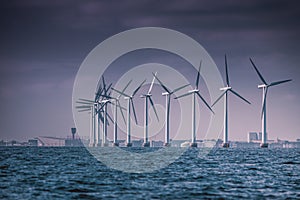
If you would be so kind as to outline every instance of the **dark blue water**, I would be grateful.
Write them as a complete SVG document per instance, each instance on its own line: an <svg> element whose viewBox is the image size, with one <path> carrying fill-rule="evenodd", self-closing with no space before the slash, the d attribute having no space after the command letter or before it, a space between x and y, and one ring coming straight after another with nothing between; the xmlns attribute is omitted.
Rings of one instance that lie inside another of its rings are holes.
<svg viewBox="0 0 300 200"><path fill-rule="evenodd" d="M199 157L196 149L190 149L174 163L163 169L153 173L131 174L121 172L110 169L92 157L85 148L26 147L0 147L0 199L122 199L199 199L203 198L250 199L260 199L264 198L271 199L300 199L300 149L220 149L203 157Z"/></svg>

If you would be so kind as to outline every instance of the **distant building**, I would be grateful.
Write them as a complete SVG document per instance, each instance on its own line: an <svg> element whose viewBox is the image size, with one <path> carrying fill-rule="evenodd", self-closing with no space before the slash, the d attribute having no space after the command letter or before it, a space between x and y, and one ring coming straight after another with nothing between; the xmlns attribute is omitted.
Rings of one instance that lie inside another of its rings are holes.
<svg viewBox="0 0 300 200"><path fill-rule="evenodd" d="M155 140L151 141L151 146L154 147L163 147L164 143L163 141L153 141Z"/></svg>
<svg viewBox="0 0 300 200"><path fill-rule="evenodd" d="M68 138L66 139L65 140L65 146L84 146L80 138Z"/></svg>
<svg viewBox="0 0 300 200"><path fill-rule="evenodd" d="M65 146L73 146L75 147L84 146L83 142L81 141L80 137L76 137L76 128L71 128L71 132L72 136L71 138L68 137L64 140Z"/></svg>
<svg viewBox="0 0 300 200"><path fill-rule="evenodd" d="M135 147L142 147L142 146L144 142L144 140L142 139L140 140L132 140L132 146Z"/></svg>
<svg viewBox="0 0 300 200"><path fill-rule="evenodd" d="M259 140L258 137L257 133L255 132L249 132L248 135L248 141L247 139L248 143L249 143L253 142L257 140Z"/></svg>
<svg viewBox="0 0 300 200"><path fill-rule="evenodd" d="M65 138L61 138L49 136L39 136L35 138L35 140L36 138L39 142L38 146L65 146Z"/></svg>
<svg viewBox="0 0 300 200"><path fill-rule="evenodd" d="M38 139L29 139L28 142L28 146L38 146Z"/></svg>

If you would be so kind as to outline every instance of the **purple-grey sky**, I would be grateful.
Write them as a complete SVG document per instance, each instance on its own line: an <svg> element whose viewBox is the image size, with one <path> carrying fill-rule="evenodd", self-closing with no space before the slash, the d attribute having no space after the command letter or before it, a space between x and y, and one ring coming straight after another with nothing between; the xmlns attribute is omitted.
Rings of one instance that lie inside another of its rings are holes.
<svg viewBox="0 0 300 200"><path fill-rule="evenodd" d="M229 1L203 1L195 0L155 1L151 0L131 1L102 0L98 1L76 1L66 0L51 1L29 0L24 1L12 0L2 0L0 4L0 23L1 29L0 36L0 97L1 101L0 110L0 139L8 140L12 139L23 140L40 135L66 136L74 124L72 116L72 91L74 79L81 63L89 52L102 41L115 34L132 28L150 26L164 27L179 31L197 40L209 52L224 77L224 54L228 54L229 73L232 85L238 92L251 101L252 105L247 105L235 98L229 98L229 123L230 139L241 140L246 140L247 131L260 131L261 127L260 121L261 93L256 86L261 82L248 61L251 56L268 82L290 78L294 81L270 89L268 96L268 130L270 139L280 138L294 140L300 137L300 103L300 91L298 87L300 83L300 38L300 3L296 0L281 1L277 0ZM195 77L195 71L190 67L182 68L178 67L193 84ZM140 63L153 62L158 54L157 52L148 57L140 56ZM115 64L112 69L107 71L108 80L114 81L114 74L117 70L119 65ZM161 62L171 64L167 59Z"/></svg>

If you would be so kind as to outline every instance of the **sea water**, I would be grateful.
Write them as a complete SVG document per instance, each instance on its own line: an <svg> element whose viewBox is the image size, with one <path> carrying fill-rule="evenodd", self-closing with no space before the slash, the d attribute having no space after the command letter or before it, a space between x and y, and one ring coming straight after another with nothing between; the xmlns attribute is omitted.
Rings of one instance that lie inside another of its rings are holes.
<svg viewBox="0 0 300 200"><path fill-rule="evenodd" d="M199 156L199 149L189 149L177 160L165 168L151 173L126 173L111 169L97 160L83 147L0 147L0 199L185 199L219 198L234 199L287 199L300 199L300 149L239 149L235 148L223 149L216 149L205 156Z"/></svg>

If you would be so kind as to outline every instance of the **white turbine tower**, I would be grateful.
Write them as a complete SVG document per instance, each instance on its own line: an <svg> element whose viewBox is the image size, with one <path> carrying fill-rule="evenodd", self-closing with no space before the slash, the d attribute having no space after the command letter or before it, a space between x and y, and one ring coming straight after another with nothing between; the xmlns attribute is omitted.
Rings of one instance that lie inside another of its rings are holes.
<svg viewBox="0 0 300 200"><path fill-rule="evenodd" d="M156 76L154 76L149 89L147 94L144 94L139 97L146 99L145 100L145 105L144 110L145 108L144 117L144 141L143 146L146 147L150 147L150 142L148 140L148 100L149 100L154 111L157 119L159 122L159 119L154 105L153 101L151 97L152 96L151 91L152 90L155 79L155 77ZM156 71L155 75L158 73Z"/></svg>
<svg viewBox="0 0 300 200"><path fill-rule="evenodd" d="M111 100L110 101L114 106L114 118L113 122L114 126L114 133L113 142L113 146L119 146L118 139L118 123L117 108L119 107L120 110L125 124L126 124L126 122L122 109L124 109L121 105L119 99L121 95L121 93L119 96L115 98L107 95L101 95L104 97ZM124 92L132 81L133 80L130 80L127 85L123 88L122 93ZM114 101L114 103L111 102L112 101Z"/></svg>
<svg viewBox="0 0 300 200"><path fill-rule="evenodd" d="M187 96L192 94L193 95L192 102L192 140L190 146L193 147L197 147L196 134L196 95L200 98L211 112L214 113L210 106L208 104L205 100L200 94L198 87L199 83L200 75L201 64L202 62L201 60L200 65L198 70L197 77L195 87L195 89L193 90L188 91L188 93L181 95L177 97L174 98L177 99L178 99L182 97Z"/></svg>
<svg viewBox="0 0 300 200"><path fill-rule="evenodd" d="M228 73L227 58L225 54L225 64L226 82L226 87L220 88L221 91L224 91L212 105L211 107L213 107L224 95L224 130L223 141L223 145L221 145L225 148L227 148L229 147L228 136L228 91L232 92L235 95L249 104L251 104L251 103L236 92L230 86L229 78Z"/></svg>
<svg viewBox="0 0 300 200"><path fill-rule="evenodd" d="M107 116L109 116L107 112L107 104L111 101L107 99L103 100L101 102L103 109L103 126L102 141L102 147L108 146L107 135L107 124L108 126ZM112 118L111 120L113 121Z"/></svg>
<svg viewBox="0 0 300 200"><path fill-rule="evenodd" d="M147 80L144 80L133 92L131 95L129 95L116 89L112 88L112 89L121 95L125 96L125 99L128 100L127 105L127 134L126 145L127 147L131 147L132 146L131 139L131 107L132 107L136 124L138 123L137 120L136 114L134 106L133 99L135 95L145 82Z"/></svg>
<svg viewBox="0 0 300 200"><path fill-rule="evenodd" d="M267 84L267 83L261 74L258 70L251 58L249 58L252 65L263 83L264 84L258 85L258 88L262 88L263 92L262 101L262 109L261 113L262 123L262 141L260 146L263 148L267 148L268 147L266 131L266 110L267 92L269 87L281 84L287 82L291 81L292 79L285 80L281 81L271 82L273 83Z"/></svg>
<svg viewBox="0 0 300 200"><path fill-rule="evenodd" d="M161 86L165 91L162 95L166 96L166 105L165 122L165 141L164 146L170 146L170 139L169 130L170 106L171 95L180 90L190 85L190 84L185 85L177 88L172 91L164 85L162 81L153 73L153 75L160 84Z"/></svg>

